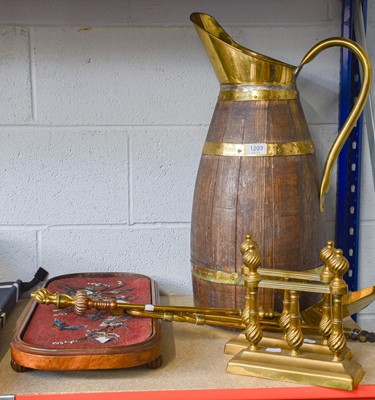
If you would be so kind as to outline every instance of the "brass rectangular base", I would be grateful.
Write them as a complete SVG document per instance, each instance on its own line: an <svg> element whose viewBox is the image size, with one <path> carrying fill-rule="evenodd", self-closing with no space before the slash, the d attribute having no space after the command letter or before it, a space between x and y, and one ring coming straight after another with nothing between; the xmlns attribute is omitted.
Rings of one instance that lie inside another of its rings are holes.
<svg viewBox="0 0 375 400"><path fill-rule="evenodd" d="M360 364L346 359L339 362L333 362L332 357L324 354L312 353L306 352L299 356L290 356L288 350L281 349L277 349L277 353L273 352L276 349L264 348L257 351L251 351L247 349L241 351L231 360L228 363L226 372L234 374L244 375L311 385L321 386L339 389L352 390L362 379L364 372Z"/></svg>
<svg viewBox="0 0 375 400"><path fill-rule="evenodd" d="M310 338L306 338L304 343L301 348L302 353L306 351L313 353L325 354L330 355L331 353L327 345L323 344L323 340L319 337L315 337L311 336ZM267 337L263 337L260 342L259 345L264 348L274 348L289 349L289 348L281 333L275 332L267 332ZM227 342L224 350L225 354L229 354L233 355L237 354L241 351L249 347L249 343L243 332L241 334Z"/></svg>

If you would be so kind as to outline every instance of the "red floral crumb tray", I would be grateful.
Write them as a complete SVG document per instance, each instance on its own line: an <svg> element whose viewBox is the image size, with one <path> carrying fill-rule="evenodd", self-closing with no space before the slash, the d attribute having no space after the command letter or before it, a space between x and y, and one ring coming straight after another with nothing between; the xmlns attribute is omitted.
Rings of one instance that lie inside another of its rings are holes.
<svg viewBox="0 0 375 400"><path fill-rule="evenodd" d="M125 368L144 364L151 368L158 368L161 364L161 340L160 321L147 318L137 318L126 315L114 315L101 310L90 310L82 316L77 315L73 308L57 309L52 305L39 305L34 302L11 342L11 367L19 373L28 369L63 370ZM78 290L85 290L90 298L98 300L117 300L131 303L154 304L158 302L157 284L146 276L128 273L85 273L58 276L48 281L45 286L52 293L58 292L74 296Z"/></svg>

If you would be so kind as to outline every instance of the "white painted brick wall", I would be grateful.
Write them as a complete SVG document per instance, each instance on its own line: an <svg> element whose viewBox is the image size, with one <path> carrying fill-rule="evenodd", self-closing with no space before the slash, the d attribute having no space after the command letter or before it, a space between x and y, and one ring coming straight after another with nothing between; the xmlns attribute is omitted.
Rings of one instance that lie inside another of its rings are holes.
<svg viewBox="0 0 375 400"><path fill-rule="evenodd" d="M96 227L92 226L82 227L65 227L47 228L41 232L41 263L53 271L72 273L79 271L129 271L148 275L157 281L161 290L165 293L190 293L190 272L186 265L189 258L189 247L185 244L189 242L189 225L185 224L177 226L170 224L157 224L147 227L140 226L128 227L118 226Z"/></svg>
<svg viewBox="0 0 375 400"><path fill-rule="evenodd" d="M22 276L29 277L37 264L37 234L33 228L26 228L9 227L9 228L0 228L0 282L19 279Z"/></svg>
<svg viewBox="0 0 375 400"><path fill-rule="evenodd" d="M0 106L0 280L29 279L37 266L45 266L52 276L64 273L91 271L132 271L149 275L158 281L164 293L191 294L189 255L189 225L194 184L202 147L218 93L218 83L189 18L192 11L207 12L215 16L234 38L255 50L297 65L306 52L319 40L340 34L341 2L337 0L266 0L262 1L192 0L83 0L79 2L71 0L0 0L0 79L1 83ZM323 53L303 69L298 81L305 112L317 149L321 167L337 130L338 108L339 52L333 49ZM364 172L365 185L364 194L361 284L369 286L371 263L370 254L374 246L375 215L373 211L374 197L368 167ZM327 203L327 238L333 238L335 195L332 187ZM369 11L369 31L375 38L375 12ZM374 313L366 313L366 322L375 320Z"/></svg>
<svg viewBox="0 0 375 400"><path fill-rule="evenodd" d="M208 123L207 118L213 106L213 99L204 94L216 92L217 85L206 59L202 55L202 50L196 38L196 33L190 28L95 28L89 31L78 31L76 27L38 27L33 30L38 119L38 123L52 125L161 125L192 125Z"/></svg>
<svg viewBox="0 0 375 400"><path fill-rule="evenodd" d="M26 28L13 26L6 27L0 26L0 50L1 58L0 79L1 83L0 102L0 120L2 124L26 124L32 121L30 86L29 40L28 36L28 32Z"/></svg>
<svg viewBox="0 0 375 400"><path fill-rule="evenodd" d="M1 200L0 217L1 225L50 225L113 224L118 223L127 224L129 220L128 207L128 135L126 129L94 128L96 129L73 128L18 127L2 127L0 134L2 153L2 167L0 171L1 191Z"/></svg>
<svg viewBox="0 0 375 400"><path fill-rule="evenodd" d="M152 127L136 128L130 140L131 160L131 185L132 189L131 200L131 224L141 223L170 222L176 223L185 222L189 223L191 218L191 207L197 167L200 157L200 149L207 133L207 126L183 126L162 126Z"/></svg>

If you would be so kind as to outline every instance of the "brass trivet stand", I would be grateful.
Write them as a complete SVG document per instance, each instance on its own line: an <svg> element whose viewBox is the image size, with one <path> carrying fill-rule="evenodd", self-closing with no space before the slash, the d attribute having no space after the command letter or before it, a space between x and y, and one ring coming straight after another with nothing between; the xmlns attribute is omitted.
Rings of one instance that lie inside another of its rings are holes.
<svg viewBox="0 0 375 400"><path fill-rule="evenodd" d="M237 374L255 376L265 378L351 390L359 383L364 374L361 365L352 360L352 354L348 347L343 328L343 312L342 297L349 291L343 277L349 267L349 263L340 250L334 248L333 242L328 242L326 247L319 254L324 264L321 274L309 274L297 272L261 269L261 256L255 243L243 247L243 264L242 273L245 277L246 301L243 316L247 324L245 331L237 338L230 340L225 347L225 353L236 355L228 363L227 372ZM257 301L257 292L260 287L284 290L283 310L278 324L284 333L264 335L259 319L259 311ZM301 327L301 316L299 306L299 292L323 293L322 315L319 327L319 337L305 337Z"/></svg>

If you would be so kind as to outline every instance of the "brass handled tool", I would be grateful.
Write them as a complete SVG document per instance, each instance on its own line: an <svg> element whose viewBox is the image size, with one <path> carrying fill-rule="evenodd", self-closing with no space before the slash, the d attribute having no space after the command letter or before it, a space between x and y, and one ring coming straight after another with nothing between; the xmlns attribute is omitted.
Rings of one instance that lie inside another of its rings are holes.
<svg viewBox="0 0 375 400"><path fill-rule="evenodd" d="M113 313L118 314L126 313L132 316L155 318L169 321L186 322L201 325L205 324L210 325L225 326L237 328L242 328L241 317L241 310L200 308L179 306L165 306L149 304L139 304L129 303L113 300L97 300L87 297L85 290L79 290L74 297L66 294L54 293L50 293L47 289L42 288L30 295L40 304L53 304L58 308L62 308L74 307L76 313L80 315L84 314L87 310L91 309L106 310Z"/></svg>

